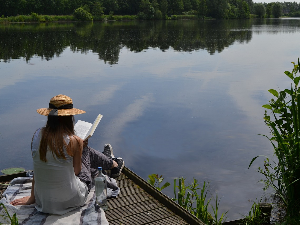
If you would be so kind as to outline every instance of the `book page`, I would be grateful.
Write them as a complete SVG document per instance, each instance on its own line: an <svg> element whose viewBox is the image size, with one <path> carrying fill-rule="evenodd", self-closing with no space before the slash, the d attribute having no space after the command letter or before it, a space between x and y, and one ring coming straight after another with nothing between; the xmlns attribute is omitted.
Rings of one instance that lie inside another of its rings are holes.
<svg viewBox="0 0 300 225"><path fill-rule="evenodd" d="M78 120L74 127L75 135L76 135L82 139L84 140L93 124L80 120Z"/></svg>
<svg viewBox="0 0 300 225"><path fill-rule="evenodd" d="M99 114L96 118L90 129L87 133L84 140L87 139L92 136L99 123L103 116L104 115Z"/></svg>

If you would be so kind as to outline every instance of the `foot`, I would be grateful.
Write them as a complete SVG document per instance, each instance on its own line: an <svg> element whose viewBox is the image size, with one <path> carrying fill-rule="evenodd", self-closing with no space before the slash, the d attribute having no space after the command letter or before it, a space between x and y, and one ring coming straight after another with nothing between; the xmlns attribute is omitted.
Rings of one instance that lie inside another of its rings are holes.
<svg viewBox="0 0 300 225"><path fill-rule="evenodd" d="M114 161L117 162L118 166L112 169L111 168L111 172L110 177L114 178L118 178L116 177L120 176L121 173L123 168L124 168L124 160L122 158L118 157L119 158L113 158Z"/></svg>
<svg viewBox="0 0 300 225"><path fill-rule="evenodd" d="M111 159L114 158L115 158L113 153L113 149L111 145L109 144L105 144L104 147L104 151L102 153L106 156Z"/></svg>

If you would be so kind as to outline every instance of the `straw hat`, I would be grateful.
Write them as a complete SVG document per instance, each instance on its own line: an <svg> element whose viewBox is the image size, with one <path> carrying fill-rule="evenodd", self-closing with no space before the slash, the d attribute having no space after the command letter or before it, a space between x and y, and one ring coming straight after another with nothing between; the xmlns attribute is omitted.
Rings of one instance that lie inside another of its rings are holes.
<svg viewBox="0 0 300 225"><path fill-rule="evenodd" d="M72 115L81 114L85 113L85 111L79 109L73 108L73 103L71 98L65 95L60 94L50 99L49 108L43 108L37 109L37 112L42 115L46 116L50 115L55 116L68 116Z"/></svg>

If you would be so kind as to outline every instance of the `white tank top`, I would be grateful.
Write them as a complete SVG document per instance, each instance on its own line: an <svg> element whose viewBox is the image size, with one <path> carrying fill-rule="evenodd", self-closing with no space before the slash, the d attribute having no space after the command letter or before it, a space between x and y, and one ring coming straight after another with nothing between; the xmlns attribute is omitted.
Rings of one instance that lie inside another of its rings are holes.
<svg viewBox="0 0 300 225"><path fill-rule="evenodd" d="M73 158L67 154L66 150L64 148L66 159L67 160L55 158L49 148L46 154L47 162L40 161L39 148L42 134L41 133L41 128L34 133L32 144L32 155L34 166L34 176L35 184L34 189L36 205L36 210L46 213L62 215L76 208L81 206L85 203L88 193L88 189L85 183L81 182L74 172L73 163ZM66 143L68 144L70 140L69 135L64 137Z"/></svg>

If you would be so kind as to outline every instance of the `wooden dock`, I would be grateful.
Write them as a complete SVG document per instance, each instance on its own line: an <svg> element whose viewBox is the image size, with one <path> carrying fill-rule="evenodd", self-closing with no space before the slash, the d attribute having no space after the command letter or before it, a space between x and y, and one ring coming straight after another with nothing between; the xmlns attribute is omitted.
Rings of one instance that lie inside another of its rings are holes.
<svg viewBox="0 0 300 225"><path fill-rule="evenodd" d="M108 202L108 209L105 213L110 225L140 225L144 224L151 225L204 225L204 223L184 209L172 200L152 186L132 171L125 166L121 174L117 179L118 186L120 187L120 193L117 198L109 199ZM10 175L0 176L0 195L6 188L8 184L3 184L9 181L16 177L26 176L26 172L15 174Z"/></svg>
<svg viewBox="0 0 300 225"><path fill-rule="evenodd" d="M204 223L184 209L168 197L148 183L132 171L125 166L121 174L117 179L118 186L120 187L120 193L117 198L108 199L108 209L105 213L110 225L140 225L144 224L151 225L204 225ZM9 183L13 178L26 176L26 172L22 172L16 174L0 176L0 197ZM243 219L225 222L224 225L238 225L243 224ZM264 224L269 224L270 219L268 216L268 222Z"/></svg>
<svg viewBox="0 0 300 225"><path fill-rule="evenodd" d="M181 224L200 225L204 225L204 223L184 209L172 200L152 186L136 174L124 166L122 174L117 180L119 186L121 191L118 197L113 199L109 199L108 204L108 209L105 213L110 224L115 225L139 225L143 224L152 225L177 225Z"/></svg>

